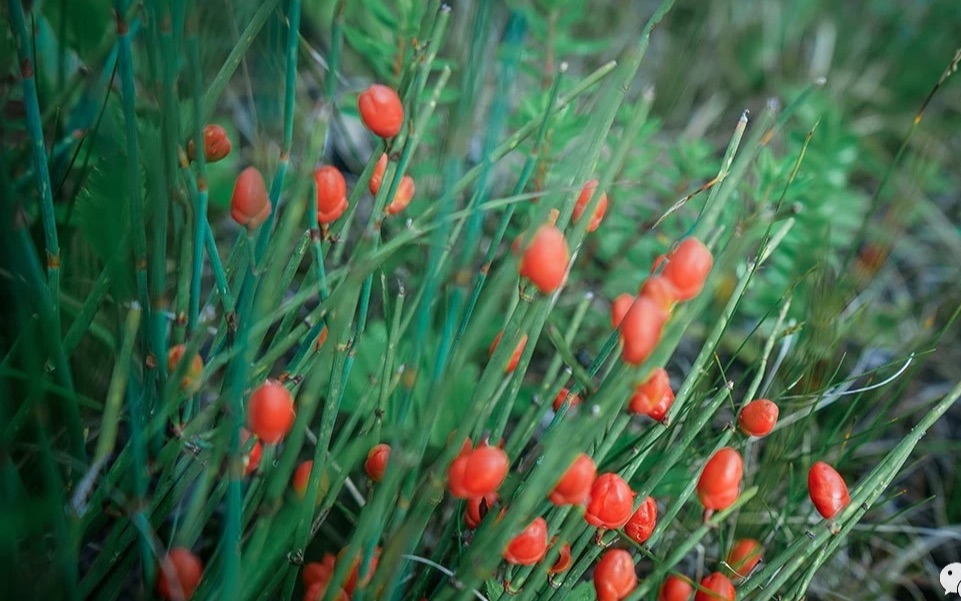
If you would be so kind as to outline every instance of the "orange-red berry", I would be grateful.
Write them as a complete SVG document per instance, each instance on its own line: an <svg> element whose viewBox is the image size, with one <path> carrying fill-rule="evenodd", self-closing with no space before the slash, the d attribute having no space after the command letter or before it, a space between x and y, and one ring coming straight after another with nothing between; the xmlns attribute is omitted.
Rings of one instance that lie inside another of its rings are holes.
<svg viewBox="0 0 961 601"><path fill-rule="evenodd" d="M259 440L255 441L249 452L245 455L243 459L245 476L248 476L256 471L260 464L263 450L262 445ZM241 447L245 448L251 436L250 431L245 428L241 430Z"/></svg>
<svg viewBox="0 0 961 601"><path fill-rule="evenodd" d="M519 534L513 538L503 552L504 559L509 563L517 565L532 565L543 559L546 553L548 544L547 524L543 517L537 517Z"/></svg>
<svg viewBox="0 0 961 601"><path fill-rule="evenodd" d="M740 429L746 434L750 436L763 437L769 434L775 426L779 415L779 410L777 405L771 401L766 399L759 399L750 402L743 407L738 417L738 424Z"/></svg>
<svg viewBox="0 0 961 601"><path fill-rule="evenodd" d="M199 354L195 354L191 359L190 363L186 370L181 381L181 389L187 391L194 391L203 371L204 365L203 361ZM167 365L168 373L175 371L178 365L186 353L186 346L183 344L178 344L168 349L167 360Z"/></svg>
<svg viewBox="0 0 961 601"><path fill-rule="evenodd" d="M713 257L709 249L696 238L690 237L683 240L669 256L661 274L670 281L677 290L677 300L690 300L700 293L713 265Z"/></svg>
<svg viewBox="0 0 961 601"><path fill-rule="evenodd" d="M388 163L388 155L385 153L380 157L375 165L374 170L369 181L368 187L372 195L376 195L381 187L386 171Z"/></svg>
<svg viewBox="0 0 961 601"><path fill-rule="evenodd" d="M690 601L692 595L694 590L692 585L685 580L677 576L672 575L665 580L659 592L658 601Z"/></svg>
<svg viewBox="0 0 961 601"><path fill-rule="evenodd" d="M599 183L597 179L592 179L584 184L576 202L573 213L573 220L576 224L587 209L589 203L593 194ZM593 232L597 229L604 217L608 206L608 199L606 193L601 193L600 197L596 204L587 229L588 232Z"/></svg>
<svg viewBox="0 0 961 601"><path fill-rule="evenodd" d="M278 382L268 380L254 391L248 402L247 411L248 428L266 444L274 444L280 441L289 431L293 425L295 419L294 402L292 396L288 389Z"/></svg>
<svg viewBox="0 0 961 601"><path fill-rule="evenodd" d="M325 583L329 581L335 568L336 557L330 553L325 553L321 562L312 562L305 564L302 573L302 579L306 588L315 583L320 582Z"/></svg>
<svg viewBox="0 0 961 601"><path fill-rule="evenodd" d="M648 278L641 287L639 292L640 296L646 297L652 300L662 309L667 312L671 311L678 298L678 293L671 281L662 275L656 275Z"/></svg>
<svg viewBox="0 0 961 601"><path fill-rule="evenodd" d="M401 180L396 190L393 198L386 208L386 212L392 216L404 210L410 203L415 191L415 186L413 178L408 175L404 175Z"/></svg>
<svg viewBox="0 0 961 601"><path fill-rule="evenodd" d="M622 549L611 549L604 554L594 570L594 583L598 601L619 601L630 595L637 585L637 579L634 562L629 552Z"/></svg>
<svg viewBox="0 0 961 601"><path fill-rule="evenodd" d="M565 572L571 567L572 563L571 545L565 542L560 548L558 558L548 571L549 574L556 574Z"/></svg>
<svg viewBox="0 0 961 601"><path fill-rule="evenodd" d="M637 299L628 310L620 324L620 336L623 344L622 358L627 364L638 365L644 362L657 346L668 314L649 298L641 296Z"/></svg>
<svg viewBox="0 0 961 601"><path fill-rule="evenodd" d="M382 443L374 446L368 453L364 466L367 475L373 482L380 482L385 474L391 452L391 447L387 444Z"/></svg>
<svg viewBox="0 0 961 601"><path fill-rule="evenodd" d="M640 505L624 527L625 533L632 539L638 543L643 543L648 540L656 527L657 519L657 506L655 501L652 497L648 496Z"/></svg>
<svg viewBox="0 0 961 601"><path fill-rule="evenodd" d="M321 601L325 598L328 582L316 582L307 587L303 599L306 601ZM350 601L350 595L341 587L333 596L333 601Z"/></svg>
<svg viewBox="0 0 961 601"><path fill-rule="evenodd" d="M515 370L528 340L528 337L525 333L520 339L505 368L505 373L510 373ZM497 334L497 335L488 349L489 353L489 356L493 356L503 335L503 330Z"/></svg>
<svg viewBox="0 0 961 601"><path fill-rule="evenodd" d="M833 467L824 462L817 462L809 469L808 480L809 495L817 510L826 519L832 519L850 503L849 491L843 478Z"/></svg>
<svg viewBox="0 0 961 601"><path fill-rule="evenodd" d="M401 100L395 91L389 87L378 84L374 84L358 96L358 106L361 119L367 128L379 137L386 138L392 138L400 132L404 118L404 110Z"/></svg>
<svg viewBox="0 0 961 601"><path fill-rule="evenodd" d="M674 392L671 388L669 377L665 369L657 367L647 380L637 386L629 402L629 412L637 414L646 415L658 421L663 421L675 398Z"/></svg>
<svg viewBox="0 0 961 601"><path fill-rule="evenodd" d="M292 479L292 488L300 499L303 500L306 494L312 469L313 461L307 460L298 465L294 473Z"/></svg>
<svg viewBox="0 0 961 601"><path fill-rule="evenodd" d="M613 328L617 328L623 320L625 316L633 304L635 299L633 295L626 293L622 293L615 298L611 304L611 324Z"/></svg>
<svg viewBox="0 0 961 601"><path fill-rule="evenodd" d="M695 601L736 601L736 592L734 586L728 578L719 572L715 572L703 578L700 583L701 589L696 592Z"/></svg>
<svg viewBox="0 0 961 601"><path fill-rule="evenodd" d="M488 445L485 443L460 455L452 462L448 470L448 488L454 497L466 499L473 497L483 496L496 491L505 479L510 467L510 463L506 453L502 449Z"/></svg>
<svg viewBox="0 0 961 601"><path fill-rule="evenodd" d="M632 515L634 494L625 480L613 473L604 473L597 477L592 484L589 500L586 509L585 518L587 522L594 526L603 528L612 529L623 527L628 521Z"/></svg>
<svg viewBox="0 0 961 601"><path fill-rule="evenodd" d="M231 201L231 217L239 224L250 230L256 229L269 217L271 210L271 205L263 177L257 168L252 166L243 170L236 179Z"/></svg>
<svg viewBox="0 0 961 601"><path fill-rule="evenodd" d="M524 251L519 267L520 275L527 278L543 293L552 293L563 284L566 274L570 257L566 240L563 233L556 226L547 224L539 227L530 244Z"/></svg>
<svg viewBox="0 0 961 601"><path fill-rule="evenodd" d="M591 491L596 475L596 465L590 456L581 452L557 483L549 496L552 503L559 505L577 505L585 503L591 497Z"/></svg>
<svg viewBox="0 0 961 601"><path fill-rule="evenodd" d="M697 492L703 506L709 510L723 510L733 504L738 497L740 484L743 473L743 463L740 453L731 447L724 447L713 454L704 467L697 484Z"/></svg>
<svg viewBox="0 0 961 601"><path fill-rule="evenodd" d="M497 501L498 497L497 493L493 492L482 496L472 497L467 500L464 515L464 519L466 527L472 530L477 528L483 519Z"/></svg>
<svg viewBox="0 0 961 601"><path fill-rule="evenodd" d="M204 154L206 162L211 163L219 161L226 157L231 152L231 142L224 128L215 124L208 124L203 131ZM195 144L192 137L187 144L187 154L190 161L195 160Z"/></svg>
<svg viewBox="0 0 961 601"><path fill-rule="evenodd" d="M318 223L323 224L328 224L337 220L344 212L348 206L346 182L340 170L335 167L327 165L317 168L314 172L314 178L316 190L316 208Z"/></svg>
<svg viewBox="0 0 961 601"><path fill-rule="evenodd" d="M762 557L763 548L759 541L751 538L737 540L728 555L726 561L739 577L747 577L760 561Z"/></svg>
<svg viewBox="0 0 961 601"><path fill-rule="evenodd" d="M158 594L163 598L173 601L187 601L192 597L202 577L203 571L203 564L197 556L188 549L181 547L173 547L163 560L158 571L156 586Z"/></svg>
<svg viewBox="0 0 961 601"><path fill-rule="evenodd" d="M570 390L564 386L558 393L553 402L553 408L555 412L559 411L564 402L567 401L570 407L578 406L582 401L582 400L579 394L575 394L571 395Z"/></svg>
<svg viewBox="0 0 961 601"><path fill-rule="evenodd" d="M343 586L344 591L350 595L352 595L358 586L362 588L369 583L378 565L381 552L380 548L376 547L373 552L369 565L364 578L359 579L359 573L361 565L361 554L354 557L350 564L350 570ZM343 561L348 547L344 547L338 554L337 561Z"/></svg>

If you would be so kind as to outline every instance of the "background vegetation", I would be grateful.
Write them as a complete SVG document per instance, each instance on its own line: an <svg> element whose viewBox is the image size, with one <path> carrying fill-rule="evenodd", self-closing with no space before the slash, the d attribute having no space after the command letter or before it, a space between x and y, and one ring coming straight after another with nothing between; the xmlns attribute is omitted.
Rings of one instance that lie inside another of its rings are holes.
<svg viewBox="0 0 961 601"><path fill-rule="evenodd" d="M2 248L0 424L0 572L22 598L135 598L152 594L157 556L174 544L193 548L208 566L197 598L281 599L301 592L299 564L345 548L366 558L384 548L368 597L405 598L500 597L507 577L524 598L593 598L589 570L599 551L577 510L545 509L544 495L576 452L590 451L603 471L620 471L659 501L663 519L653 540L635 552L642 580L636 596L651 599L668 571L695 577L717 568L735 537L752 536L765 543L765 567L738 586L743 598L931 598L942 594L936 574L961 556L961 477L957 472L961 346L958 341L961 149L957 54L961 6L948 0L639 2L466 2L365 1L7 0L0 30ZM657 353L639 370L621 365L609 320L609 301L641 284L654 258L691 232L712 241L717 266L703 295L676 315ZM612 204L597 233L571 224L566 233L576 257L566 286L554 297L520 287L509 242L558 209L566 226L580 185L598 177ZM504 443L514 469L501 495L509 512L470 535L459 521L464 504L442 494L451 431ZM406 102L407 127L387 149L418 186L411 208L397 217L380 216L392 190L371 197L366 184L383 147L357 120L356 95L374 81L397 88ZM254 477L238 478L239 431L249 390L268 377L282 377L297 396L298 423ZM705 529L691 488L710 450L729 442L741 448L749 466L741 505ZM575 568L550 586L541 567L504 572L499 549L537 513L575 547ZM310 237L310 173L320 163L340 166L349 180L350 210L319 243ZM250 237L228 218L233 179L250 164L266 175L276 217ZM855 499L834 536L806 498L806 468L821 459L844 473ZM665 363L679 397L669 428L628 416L622 409L634 381ZM765 441L747 441L728 426L751 390L779 402L782 425ZM235 148L224 162L188 165L181 152L208 121L226 127ZM205 360L200 392L186 395L162 358L181 341ZM394 446L388 478L372 486L360 468L367 449L381 440ZM587 402L561 419L549 407L561 385L583 389ZM317 507L290 493L290 473L305 458L316 461L308 494ZM531 337L516 372L505 376L502 366L522 331ZM487 345L504 329L506 343L490 358ZM458 586L425 560L455 572ZM323 324L328 342L313 347Z"/></svg>

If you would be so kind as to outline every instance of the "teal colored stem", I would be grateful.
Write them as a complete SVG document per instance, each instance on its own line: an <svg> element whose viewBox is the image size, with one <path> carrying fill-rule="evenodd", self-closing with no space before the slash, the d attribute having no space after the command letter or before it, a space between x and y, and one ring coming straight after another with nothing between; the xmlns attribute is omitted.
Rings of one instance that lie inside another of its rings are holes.
<svg viewBox="0 0 961 601"><path fill-rule="evenodd" d="M61 260L47 156L43 133L29 36L22 4L20 0L8 0L7 4L11 18L11 28L17 49L26 115L27 126L31 141L35 181L38 194L45 239L46 255L47 282L53 307L55 322L60 325L60 266Z"/></svg>

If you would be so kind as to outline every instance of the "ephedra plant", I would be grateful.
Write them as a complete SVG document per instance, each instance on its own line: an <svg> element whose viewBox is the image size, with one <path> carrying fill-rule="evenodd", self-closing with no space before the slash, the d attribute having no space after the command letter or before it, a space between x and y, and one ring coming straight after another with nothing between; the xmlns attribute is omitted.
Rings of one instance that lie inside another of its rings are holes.
<svg viewBox="0 0 961 601"><path fill-rule="evenodd" d="M860 436L821 421L833 402L856 416L874 389L838 402L843 373L798 400L780 367L806 323L789 317L796 281L759 315L742 308L799 216L780 201L804 171L805 151L817 152L812 130L772 199L755 194L759 156L773 151L822 81L813 82L789 102L731 116L709 181L686 185L678 197L644 193L654 185L623 179L648 157L653 97L635 86L649 44L674 1L654 5L613 62L544 62L537 74L524 71L551 9L480 3L329 3L329 26L320 36L300 0L224 3L226 11L191 0L116 0L103 24L111 33L88 49L48 38L69 28L63 5L55 22L45 3L8 0L4 17L15 42L18 90L7 94L24 112L2 147L3 255L11 309L4 325L2 494L5 579L24 595L78 599L518 599L800 599L860 522L872 516L926 431L961 395L958 385L907 419L915 426L866 470L849 467ZM592 250L614 228L634 230L654 252L617 276L632 288L608 299ZM227 48L218 43L223 20L235 27Z"/></svg>

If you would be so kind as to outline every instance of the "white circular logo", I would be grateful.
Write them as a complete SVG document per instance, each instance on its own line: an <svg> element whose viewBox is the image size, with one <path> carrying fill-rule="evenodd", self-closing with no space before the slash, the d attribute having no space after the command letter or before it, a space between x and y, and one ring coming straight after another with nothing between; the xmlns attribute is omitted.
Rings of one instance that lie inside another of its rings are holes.
<svg viewBox="0 0 961 601"><path fill-rule="evenodd" d="M940 582L946 595L953 593L956 594L961 594L958 587L961 586L961 563L951 563L943 568L940 573Z"/></svg>

